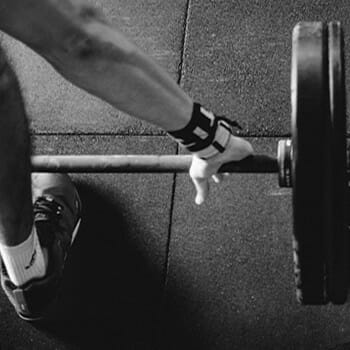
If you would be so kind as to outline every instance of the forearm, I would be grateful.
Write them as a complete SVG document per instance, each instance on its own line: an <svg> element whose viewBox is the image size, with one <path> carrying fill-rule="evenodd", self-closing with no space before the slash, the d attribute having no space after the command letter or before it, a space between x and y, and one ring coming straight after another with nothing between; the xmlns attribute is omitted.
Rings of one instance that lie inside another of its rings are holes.
<svg viewBox="0 0 350 350"><path fill-rule="evenodd" d="M191 99L156 63L122 35L119 31L107 22L100 13L78 0L3 0L4 7L0 13L0 28L22 41L42 55L69 81L108 102L117 108L134 116L159 126L167 130L176 130L185 126L190 118L193 104Z"/></svg>
<svg viewBox="0 0 350 350"><path fill-rule="evenodd" d="M134 116L159 126L166 130L176 130L185 126L190 119L193 105L191 98L182 90L171 77L149 57L127 40L113 28L105 24L97 22L89 25L88 31L91 42L74 44L83 53L69 54L64 53L59 49L56 53L54 49L47 57L48 61L66 78L76 85L81 87L108 102L117 108Z"/></svg>

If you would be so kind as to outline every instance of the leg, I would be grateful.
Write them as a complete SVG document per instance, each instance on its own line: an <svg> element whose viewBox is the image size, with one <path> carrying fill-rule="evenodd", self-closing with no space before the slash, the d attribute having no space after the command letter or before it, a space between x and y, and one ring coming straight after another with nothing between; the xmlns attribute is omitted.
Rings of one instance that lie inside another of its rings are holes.
<svg viewBox="0 0 350 350"><path fill-rule="evenodd" d="M80 219L80 200L73 184L66 174L30 174L30 139L24 107L18 83L15 74L7 62L5 56L0 47L0 158L1 162L0 173L0 251L1 259L0 274L2 287L19 315L26 320L33 320L41 317L56 296L60 279L62 277L66 256L78 230ZM32 203L32 196L35 200L34 209Z"/></svg>
<svg viewBox="0 0 350 350"><path fill-rule="evenodd" d="M0 243L9 246L17 245L27 239L31 231L32 223L32 205L30 179L30 144L28 128L22 100L18 83L15 75L7 62L5 57L0 47L0 157L1 161L0 174Z"/></svg>
<svg viewBox="0 0 350 350"><path fill-rule="evenodd" d="M0 47L0 157L1 161L0 174L0 253L8 274L12 282L17 285L23 284L32 278L45 275L46 267L44 253L40 246L36 233L33 229L33 219L30 164L30 139L24 107L18 83L15 74L8 63L3 52Z"/></svg>

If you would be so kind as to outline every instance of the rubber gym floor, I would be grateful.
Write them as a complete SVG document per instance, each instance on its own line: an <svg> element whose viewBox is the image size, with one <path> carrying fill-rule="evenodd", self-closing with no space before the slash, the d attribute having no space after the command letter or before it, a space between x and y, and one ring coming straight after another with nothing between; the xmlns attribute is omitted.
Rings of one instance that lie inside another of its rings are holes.
<svg viewBox="0 0 350 350"><path fill-rule="evenodd" d="M0 295L0 349L65 349L350 349L350 305L341 306L307 307L298 305L295 298L292 262L292 219L291 190L279 189L276 175L233 175L221 186L212 186L210 199L201 208L194 205L194 190L187 175L82 174L73 176L82 197L84 208L83 223L69 259L59 302L48 320L40 324L29 324L18 319L1 290ZM345 0L283 0L216 0L99 0L95 2L112 22L164 67L193 98L216 112L236 119L243 127L243 135L250 139L257 151L275 155L278 139L290 136L290 67L292 27L299 21L340 20L344 27L346 42L346 62L349 58L350 36L350 3ZM179 152L175 143L160 130L124 114L66 82L46 62L20 43L2 34L1 43L6 49L19 77L30 121L34 153L127 154L175 154ZM349 73L345 79L350 87Z"/></svg>

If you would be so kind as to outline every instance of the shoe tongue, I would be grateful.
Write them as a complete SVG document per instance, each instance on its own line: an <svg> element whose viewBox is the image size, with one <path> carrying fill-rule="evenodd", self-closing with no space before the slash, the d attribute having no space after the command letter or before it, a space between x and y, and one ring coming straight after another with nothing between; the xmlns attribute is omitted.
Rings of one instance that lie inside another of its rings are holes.
<svg viewBox="0 0 350 350"><path fill-rule="evenodd" d="M59 205L54 201L52 197L46 196L45 197L41 197L37 199L37 200L34 204L34 220L37 221L43 221L52 220L57 212Z"/></svg>
<svg viewBox="0 0 350 350"><path fill-rule="evenodd" d="M36 213L35 216L35 222L46 221L48 221L50 218L48 214L46 213Z"/></svg>

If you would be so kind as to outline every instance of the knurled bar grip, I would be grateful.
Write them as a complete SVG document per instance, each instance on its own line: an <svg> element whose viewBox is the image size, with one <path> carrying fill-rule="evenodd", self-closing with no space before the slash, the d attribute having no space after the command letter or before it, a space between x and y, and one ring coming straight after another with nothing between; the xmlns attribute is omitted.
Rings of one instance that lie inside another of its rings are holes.
<svg viewBox="0 0 350 350"><path fill-rule="evenodd" d="M191 164L192 155L34 155L31 159L33 172L56 172L79 173L176 173L183 173L188 172ZM266 155L253 155L241 161L236 161L225 164L220 168L219 172L239 173L278 173L278 164L277 159Z"/></svg>

